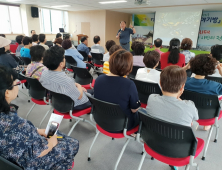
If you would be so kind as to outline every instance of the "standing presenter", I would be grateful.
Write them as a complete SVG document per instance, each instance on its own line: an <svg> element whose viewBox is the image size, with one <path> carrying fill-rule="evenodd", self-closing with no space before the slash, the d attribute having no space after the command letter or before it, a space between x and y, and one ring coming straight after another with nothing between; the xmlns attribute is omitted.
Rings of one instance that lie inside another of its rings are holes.
<svg viewBox="0 0 222 170"><path fill-rule="evenodd" d="M121 28L118 32L116 38L119 39L120 44L122 48L128 51L130 51L130 34L135 34L136 32L135 28L131 25L129 27L131 28L126 28L126 23L125 21L121 21L120 24L120 28Z"/></svg>

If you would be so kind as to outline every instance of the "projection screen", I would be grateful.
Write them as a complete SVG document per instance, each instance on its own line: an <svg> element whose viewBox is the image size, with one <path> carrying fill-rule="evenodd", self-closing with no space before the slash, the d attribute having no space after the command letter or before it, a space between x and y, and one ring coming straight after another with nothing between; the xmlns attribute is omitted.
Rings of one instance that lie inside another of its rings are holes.
<svg viewBox="0 0 222 170"><path fill-rule="evenodd" d="M169 46L169 43L172 38L177 38L181 40L185 38L190 38L193 42L193 48L196 48L199 31L200 23L201 22L202 10L197 10L193 11L185 11L163 12L157 11L155 15L154 36L153 41L157 38L161 38L163 41L163 45L168 46Z"/></svg>

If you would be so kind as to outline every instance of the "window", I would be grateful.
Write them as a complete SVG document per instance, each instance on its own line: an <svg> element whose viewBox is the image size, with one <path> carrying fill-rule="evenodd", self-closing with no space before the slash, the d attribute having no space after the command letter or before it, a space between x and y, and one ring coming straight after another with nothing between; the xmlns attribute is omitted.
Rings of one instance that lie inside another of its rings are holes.
<svg viewBox="0 0 222 170"><path fill-rule="evenodd" d="M43 9L42 7L41 12L41 16L40 14L41 22L41 32L48 33L50 33L55 34L59 32L59 28L65 28L65 31L68 32L68 12L64 11L57 10Z"/></svg>
<svg viewBox="0 0 222 170"><path fill-rule="evenodd" d="M18 7L12 6L0 5L0 10L1 22L0 33L10 34L13 33L22 33L22 25L21 21L20 8Z"/></svg>

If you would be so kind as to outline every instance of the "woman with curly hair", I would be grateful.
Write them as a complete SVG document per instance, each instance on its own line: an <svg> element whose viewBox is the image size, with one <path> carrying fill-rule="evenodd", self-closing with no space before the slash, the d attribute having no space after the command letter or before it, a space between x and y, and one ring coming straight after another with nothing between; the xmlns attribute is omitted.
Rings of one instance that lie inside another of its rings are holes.
<svg viewBox="0 0 222 170"><path fill-rule="evenodd" d="M168 52L161 54L161 60L160 58L161 67L162 71L165 67L172 65L177 65L181 67L184 67L185 65L185 55L180 53L180 40L176 38L172 38L170 42L170 46Z"/></svg>
<svg viewBox="0 0 222 170"><path fill-rule="evenodd" d="M205 76L212 75L214 72L215 74L215 68L217 68L219 72L219 73L222 77L222 64L218 64L217 60L209 55L210 54L201 54L196 56L190 60L190 67L191 71L195 74L195 77L190 78L188 77L185 85L185 89L188 90L200 93L212 95L222 95L222 84L218 83L219 82L212 81L205 79ZM210 126L206 126L205 128L204 126L204 130L209 130L210 128Z"/></svg>
<svg viewBox="0 0 222 170"><path fill-rule="evenodd" d="M195 57L195 53L188 51L191 50L192 46L192 40L189 38L184 38L181 43L181 49L182 49L181 53L185 55L185 63L188 63L189 62L191 58Z"/></svg>
<svg viewBox="0 0 222 170"><path fill-rule="evenodd" d="M144 53L145 47L143 43L139 42L135 44L134 49L133 62L133 66L138 66L145 67L145 64L143 63Z"/></svg>

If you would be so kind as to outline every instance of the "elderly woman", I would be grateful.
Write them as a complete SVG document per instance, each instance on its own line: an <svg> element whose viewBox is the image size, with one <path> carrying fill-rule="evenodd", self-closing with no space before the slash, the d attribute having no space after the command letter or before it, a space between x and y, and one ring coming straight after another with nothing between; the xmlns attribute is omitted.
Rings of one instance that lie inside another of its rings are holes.
<svg viewBox="0 0 222 170"><path fill-rule="evenodd" d="M18 64L15 60L10 54L6 53L6 51L10 50L10 46L11 40L9 40L5 38L0 36L0 65L3 65L10 68L15 68L19 65Z"/></svg>
<svg viewBox="0 0 222 170"><path fill-rule="evenodd" d="M221 76L222 76L222 65L218 63L216 59L212 57L208 54L201 54L196 56L190 60L190 68L193 74L194 72L195 76L195 77L190 78L188 77L185 85L185 89L188 90L196 92L201 93L212 95L222 95L222 84L218 83L219 82L212 81L205 79L205 76L212 75L214 72L215 74L215 68L216 68ZM208 130L209 130L210 126L207 126L203 129Z"/></svg>
<svg viewBox="0 0 222 170"><path fill-rule="evenodd" d="M120 49L113 53L109 59L109 63L110 73L101 75L96 79L94 87L94 97L100 100L101 100L112 103L119 104L121 108L125 113L128 118L128 130L132 129L138 125L139 121L137 110L139 109L140 105L138 94L136 87L133 81L122 76L127 75L132 71L133 63L133 58L131 53L123 49ZM121 96L122 97L117 97L117 96Z"/></svg>
<svg viewBox="0 0 222 170"><path fill-rule="evenodd" d="M181 43L181 49L182 49L181 53L185 55L185 63L188 63L189 62L191 58L195 57L195 53L191 52L190 51L192 47L192 40L189 38L184 38Z"/></svg>
<svg viewBox="0 0 222 170"><path fill-rule="evenodd" d="M134 66L138 66L145 67L145 65L143 61L144 57L144 53L145 47L143 43L139 42L135 44L134 48L133 63Z"/></svg>
<svg viewBox="0 0 222 170"><path fill-rule="evenodd" d="M17 97L18 91L18 87L19 83L17 82L16 77L12 70L3 66L0 66L0 99L1 97L0 106L0 156L16 164L22 168L27 169L62 170L67 170L72 168L74 156L77 154L79 147L79 143L77 140L67 136L59 132L55 135L48 139L45 134L45 129L38 129L29 121L18 116L15 110L10 107L10 103ZM57 136L63 136L63 140L59 141L57 140Z"/></svg>
<svg viewBox="0 0 222 170"><path fill-rule="evenodd" d="M56 38L54 42L54 44L60 47L62 47L62 45L63 39L61 38Z"/></svg>

